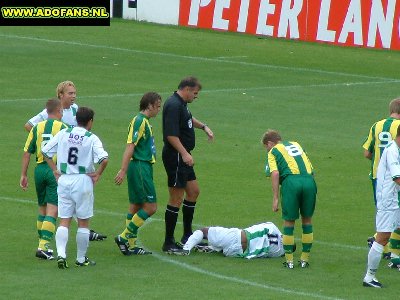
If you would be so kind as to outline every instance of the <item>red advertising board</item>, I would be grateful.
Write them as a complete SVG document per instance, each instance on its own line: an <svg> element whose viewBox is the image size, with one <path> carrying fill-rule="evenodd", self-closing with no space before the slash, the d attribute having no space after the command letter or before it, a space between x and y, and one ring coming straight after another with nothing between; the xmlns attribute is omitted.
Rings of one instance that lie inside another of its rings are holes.
<svg viewBox="0 0 400 300"><path fill-rule="evenodd" d="M267 36L301 40L315 42L325 42L345 46L368 47L387 49L400 50L399 24L400 18L400 1L394 0L180 0L179 25L228 31Z"/></svg>

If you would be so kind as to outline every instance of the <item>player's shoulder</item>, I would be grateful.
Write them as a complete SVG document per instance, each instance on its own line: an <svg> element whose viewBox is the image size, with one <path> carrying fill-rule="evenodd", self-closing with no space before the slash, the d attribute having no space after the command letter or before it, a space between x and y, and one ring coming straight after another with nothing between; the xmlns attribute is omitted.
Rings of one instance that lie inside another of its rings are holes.
<svg viewBox="0 0 400 300"><path fill-rule="evenodd" d="M76 103L74 103L70 106L73 108L77 110L79 107Z"/></svg>
<svg viewBox="0 0 400 300"><path fill-rule="evenodd" d="M289 144L294 145L300 147L301 147L300 143L296 141L289 141Z"/></svg>
<svg viewBox="0 0 400 300"><path fill-rule="evenodd" d="M376 128L379 124L381 124L385 123L388 119L389 118L383 118L385 119L381 119L373 123L370 128L372 129Z"/></svg>
<svg viewBox="0 0 400 300"><path fill-rule="evenodd" d="M54 119L53 120L54 124L59 125L63 128L65 128L69 127L67 124L60 120Z"/></svg>
<svg viewBox="0 0 400 300"><path fill-rule="evenodd" d="M146 117L144 114L141 113L138 113L137 116L136 114L132 120L134 122L143 122L144 119L145 121Z"/></svg>
<svg viewBox="0 0 400 300"><path fill-rule="evenodd" d="M169 97L165 102L164 107L179 107L183 105L184 103L180 97L176 94L175 93Z"/></svg>

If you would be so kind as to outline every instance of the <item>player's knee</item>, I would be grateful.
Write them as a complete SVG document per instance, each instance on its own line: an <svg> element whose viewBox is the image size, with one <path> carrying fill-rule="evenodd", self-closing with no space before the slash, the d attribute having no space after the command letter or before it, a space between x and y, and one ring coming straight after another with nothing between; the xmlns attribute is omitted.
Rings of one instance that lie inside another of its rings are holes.
<svg viewBox="0 0 400 300"><path fill-rule="evenodd" d="M149 205L146 205L145 210L148 215L148 216L152 216L157 210L157 204L155 203L153 203Z"/></svg>
<svg viewBox="0 0 400 300"><path fill-rule="evenodd" d="M191 189L191 190L186 192L186 198L191 200L197 200L198 197L200 193L200 189L198 188L193 188L195 189Z"/></svg>

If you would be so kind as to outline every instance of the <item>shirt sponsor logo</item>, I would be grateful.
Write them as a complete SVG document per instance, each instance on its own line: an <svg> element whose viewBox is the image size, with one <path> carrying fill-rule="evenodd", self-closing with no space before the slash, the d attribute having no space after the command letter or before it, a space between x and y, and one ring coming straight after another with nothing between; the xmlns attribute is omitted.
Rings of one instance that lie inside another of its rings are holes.
<svg viewBox="0 0 400 300"><path fill-rule="evenodd" d="M68 143L76 145L82 145L83 139L84 139L84 135L81 136L81 135L70 133L68 141Z"/></svg>

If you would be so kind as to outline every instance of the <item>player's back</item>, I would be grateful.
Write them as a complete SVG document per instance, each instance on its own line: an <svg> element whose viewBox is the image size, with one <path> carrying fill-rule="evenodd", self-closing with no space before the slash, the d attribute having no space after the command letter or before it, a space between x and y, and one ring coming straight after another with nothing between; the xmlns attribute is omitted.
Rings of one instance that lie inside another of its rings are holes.
<svg viewBox="0 0 400 300"><path fill-rule="evenodd" d="M45 162L42 154L41 150L46 143L62 129L66 127L66 125L60 121L53 119L49 119L40 122L32 128L29 134L25 145L24 150L32 154L36 153L36 162L39 164Z"/></svg>
<svg viewBox="0 0 400 300"><path fill-rule="evenodd" d="M372 158L371 173L372 178L376 178L377 174L378 165L384 149L396 136L397 132L397 129L400 125L400 120L393 118L389 117L376 122L371 127L367 138L363 145L363 148L372 154Z"/></svg>
<svg viewBox="0 0 400 300"><path fill-rule="evenodd" d="M272 148L268 154L268 159L269 171L271 172L275 170L278 170L280 174L280 177L285 177L288 175L309 175L313 174L313 168L311 163L307 155L299 143L293 141L289 142L283 142L279 143Z"/></svg>
<svg viewBox="0 0 400 300"><path fill-rule="evenodd" d="M107 152L103 149L102 144L98 137L94 134L82 127L75 127L64 130L59 138L59 143L57 151L58 162L59 168L63 174L84 174L91 173L95 171L94 163L99 163L108 156Z"/></svg>

